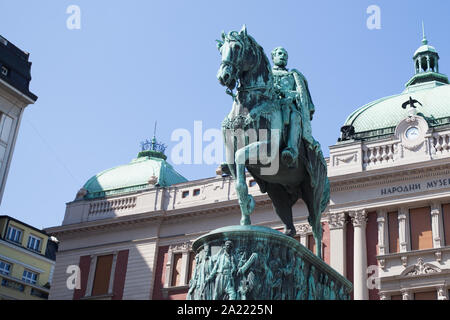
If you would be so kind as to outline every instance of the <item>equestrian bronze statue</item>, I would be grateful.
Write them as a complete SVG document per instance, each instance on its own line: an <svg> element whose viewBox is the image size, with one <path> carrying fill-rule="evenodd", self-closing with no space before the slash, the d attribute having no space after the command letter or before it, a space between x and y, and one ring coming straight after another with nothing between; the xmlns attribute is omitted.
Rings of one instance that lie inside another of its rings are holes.
<svg viewBox="0 0 450 320"><path fill-rule="evenodd" d="M255 206L255 201L248 191L246 180L246 170L250 173L258 184L262 193L267 193L271 200L275 211L285 226L285 235L294 236L296 232L293 222L292 207L300 197L305 203L309 212L308 220L311 226L316 244L320 244L322 239L321 215L329 201L329 182L327 176L327 167L319 143L313 138L311 130L311 121L315 110L305 77L295 69L289 71L286 67L288 58L287 51L280 47L272 50L273 70L263 49L247 32L245 25L240 32L233 31L226 34L222 32L222 39L218 41L218 47L222 58L217 77L219 81L233 98L232 109L223 122L222 127L226 150L226 166L223 166L223 171L230 173L235 180L235 186L241 211L241 225L251 225L250 216ZM316 255L321 257L321 245L316 245Z"/></svg>

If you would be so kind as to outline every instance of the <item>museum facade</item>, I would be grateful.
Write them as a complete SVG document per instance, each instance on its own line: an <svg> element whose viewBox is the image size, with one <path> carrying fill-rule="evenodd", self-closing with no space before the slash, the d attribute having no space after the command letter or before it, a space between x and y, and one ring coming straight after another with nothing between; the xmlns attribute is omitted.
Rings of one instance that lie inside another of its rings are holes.
<svg viewBox="0 0 450 320"><path fill-rule="evenodd" d="M346 120L338 142L330 148L327 161L331 192L329 205L322 216L323 241L316 245L307 219L308 211L301 200L293 208L298 241L311 250L317 245L322 245L324 261L353 282L353 299L394 300L448 299L450 284L450 89L448 78L439 72L439 55L424 37L422 45L413 55L415 73L402 93L374 101L354 111ZM233 180L219 171L215 177L187 182L168 162L154 140L150 150L143 151L130 163L100 173L90 179L77 194L75 200L68 203L62 225L46 229L47 233L56 237L60 241L49 299L185 299L195 263L191 245L195 239L217 228L239 224L240 212ZM249 191L257 202L252 218L253 224L282 230L283 226L273 211L269 196L261 193L255 181L248 175Z"/></svg>

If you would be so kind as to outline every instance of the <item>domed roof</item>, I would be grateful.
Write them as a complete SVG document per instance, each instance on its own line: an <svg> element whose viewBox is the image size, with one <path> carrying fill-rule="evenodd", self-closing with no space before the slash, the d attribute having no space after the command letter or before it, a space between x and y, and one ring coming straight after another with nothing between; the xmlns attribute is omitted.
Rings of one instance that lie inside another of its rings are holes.
<svg viewBox="0 0 450 320"><path fill-rule="evenodd" d="M158 156L153 153L150 155L146 155L149 153L141 152L138 158L134 159L128 164L122 165L103 171L89 179L83 187L84 191L84 199L89 199L98 198L110 195L116 195L146 189L155 186L166 187L177 183L186 182L187 180L173 168L170 164L165 161L165 155Z"/></svg>
<svg viewBox="0 0 450 320"><path fill-rule="evenodd" d="M450 116L450 85L438 85L435 83L430 83L429 85L421 84L422 90L407 90L401 94L383 98L365 105L355 111L349 116L345 122L346 126L350 125L354 127L355 134L377 130L379 134L373 133L379 135L391 133L386 129L396 127L398 123L408 116L408 110L401 107L408 100L410 96L422 104L416 104L418 114L430 119L430 121Z"/></svg>
<svg viewBox="0 0 450 320"><path fill-rule="evenodd" d="M429 46L424 34L422 42L422 46L415 52L413 59L416 73L406 84L406 89L400 94L382 98L367 104L359 108L350 115L346 120L344 125L341 129L342 135L338 141L343 141L353 139L373 139L387 136L393 134L396 126L409 115L409 108L415 107L418 115L423 116L428 123L430 127L434 127L445 124L450 123L450 88L449 81L446 75L439 73L439 67L438 63L439 57L434 47ZM414 106L408 106L407 101L414 101Z"/></svg>
<svg viewBox="0 0 450 320"><path fill-rule="evenodd" d="M415 51L414 56L415 57L420 54L423 53L428 52L437 53L436 49L434 47L427 44L424 44Z"/></svg>

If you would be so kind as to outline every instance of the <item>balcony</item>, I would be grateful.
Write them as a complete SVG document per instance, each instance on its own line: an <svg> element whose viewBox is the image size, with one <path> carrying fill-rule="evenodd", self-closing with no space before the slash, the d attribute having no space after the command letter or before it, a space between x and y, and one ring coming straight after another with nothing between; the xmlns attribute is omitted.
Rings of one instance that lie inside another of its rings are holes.
<svg viewBox="0 0 450 320"><path fill-rule="evenodd" d="M10 297L11 299L24 300L47 300L49 293L49 289L32 284L26 282L20 279L15 278L8 275L0 274L0 294L5 297Z"/></svg>

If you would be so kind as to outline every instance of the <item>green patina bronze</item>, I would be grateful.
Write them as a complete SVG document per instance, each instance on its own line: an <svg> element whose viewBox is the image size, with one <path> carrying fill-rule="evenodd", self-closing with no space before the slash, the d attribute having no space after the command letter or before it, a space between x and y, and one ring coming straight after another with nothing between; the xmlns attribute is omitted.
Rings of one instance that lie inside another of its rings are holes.
<svg viewBox="0 0 450 320"><path fill-rule="evenodd" d="M232 226L215 230L197 240L193 244L193 249L196 253L196 263L187 298L189 300L348 300L352 287L351 283L346 279L294 239L270 228L254 226Z"/></svg>
<svg viewBox="0 0 450 320"><path fill-rule="evenodd" d="M263 50L247 32L245 25L240 32L233 31L227 34L223 33L218 45L222 58L217 77L221 84L227 87L227 93L233 96L232 109L222 124L226 149L226 157L228 170L235 180L235 185L242 214L241 225L250 225L250 215L254 210L255 202L252 196L248 194L248 188L246 184L246 169L250 172L258 184L262 193L267 192L273 203L275 211L285 225L285 234L295 236L292 214L292 207L300 197L307 205L309 212L308 220L311 225L316 243L321 243L322 229L320 218L329 201L329 182L327 176L327 167L319 143L312 138L311 123L314 107L305 77L299 71L286 69L288 55L284 48L276 48L272 53L274 64L273 70ZM317 256L321 256L321 246L317 246ZM237 94L232 93L237 86Z"/></svg>
<svg viewBox="0 0 450 320"><path fill-rule="evenodd" d="M222 58L217 77L221 84L227 87L226 92L233 97L232 109L222 124L226 149L227 163L221 169L234 177L241 213L241 225L221 228L202 236L193 243L193 249L196 254L196 266L190 283L187 300L347 300L352 289L351 283L321 260L321 245L316 246L317 250L315 255L294 239L295 231L292 214L292 207L300 197L309 209L309 220L316 243L321 243L322 237L321 215L329 202L329 182L327 176L327 167L319 144L313 137L311 131L311 121L315 110L305 77L298 70L287 70L288 53L284 48L278 47L272 51L273 69L263 50L247 32L245 25L240 32L223 33L218 45ZM251 225L249 217L255 206L254 198L248 193L245 170L249 171L259 186L262 193L268 193L275 211L285 226L284 234L269 228Z"/></svg>

